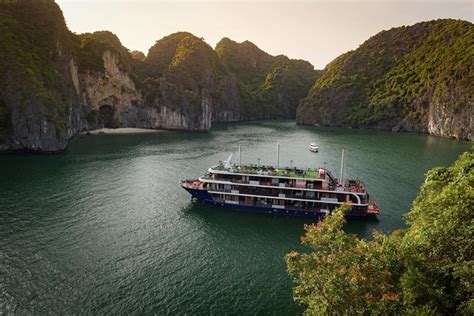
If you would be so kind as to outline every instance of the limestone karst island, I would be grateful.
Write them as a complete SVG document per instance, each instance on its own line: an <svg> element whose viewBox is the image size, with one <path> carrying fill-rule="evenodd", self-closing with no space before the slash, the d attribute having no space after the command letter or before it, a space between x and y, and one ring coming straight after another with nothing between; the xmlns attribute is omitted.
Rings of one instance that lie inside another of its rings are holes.
<svg viewBox="0 0 474 316"><path fill-rule="evenodd" d="M130 315L474 315L474 3L470 1L300 1L218 1L0 0L0 315Z"/></svg>

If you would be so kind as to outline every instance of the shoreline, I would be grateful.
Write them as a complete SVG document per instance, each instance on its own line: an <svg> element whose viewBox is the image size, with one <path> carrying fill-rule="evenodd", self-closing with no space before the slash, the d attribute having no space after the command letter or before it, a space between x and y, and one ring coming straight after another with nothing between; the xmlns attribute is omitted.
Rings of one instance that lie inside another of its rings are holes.
<svg viewBox="0 0 474 316"><path fill-rule="evenodd" d="M109 134L130 134L149 133L153 133L164 132L164 130L160 129L155 129L135 128L103 128L99 129L80 132L80 135L88 135Z"/></svg>

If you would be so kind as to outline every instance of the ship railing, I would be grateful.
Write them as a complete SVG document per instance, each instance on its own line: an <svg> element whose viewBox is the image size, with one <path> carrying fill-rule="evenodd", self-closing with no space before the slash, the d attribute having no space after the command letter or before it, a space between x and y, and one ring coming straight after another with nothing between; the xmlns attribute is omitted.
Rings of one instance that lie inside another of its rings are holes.
<svg viewBox="0 0 474 316"><path fill-rule="evenodd" d="M305 189L326 190L331 191L335 191L335 186L327 185L329 186L316 186L307 184L304 186L297 185L291 186L287 183L279 183L277 184L270 181L258 181L258 185L271 186L271 187L280 188L288 188ZM215 178L214 177L205 175L203 179L209 180L222 181L226 181L239 184L244 184L255 185L255 183L251 183L252 180L246 181L237 179Z"/></svg>
<svg viewBox="0 0 474 316"><path fill-rule="evenodd" d="M333 191L338 192L338 186L334 185L324 185L320 186L309 185L301 186L297 185L291 186L287 183L281 183L275 184L271 182L258 181L258 185L270 186L276 188L284 188L305 189L324 190L329 191ZM343 186L343 191L347 192L356 193L365 193L365 187L361 186L360 187L348 186ZM234 179L231 180L227 179L223 179L208 177L203 177L204 179L220 181L228 181L233 183L242 184L247 184L252 185L251 181L246 181Z"/></svg>
<svg viewBox="0 0 474 316"><path fill-rule="evenodd" d="M188 188L195 189L204 189L204 183L198 180L185 180L181 182L183 186Z"/></svg>
<svg viewBox="0 0 474 316"><path fill-rule="evenodd" d="M264 192L252 190L246 190L224 189L209 189L212 191L218 192L224 194L228 193L233 194L245 194L256 195L264 197L275 198L288 198L293 199L312 200L316 200L324 202L324 199L329 199L333 202L345 202L346 200L335 198L321 197L317 197L316 194L312 196L308 196L304 194L298 193L300 194L284 194L280 193Z"/></svg>
<svg viewBox="0 0 474 316"><path fill-rule="evenodd" d="M306 207L293 205L281 205L287 210L295 210L309 212L318 212L320 211L319 207L318 210L315 205ZM258 201L255 203L248 203L244 201L238 201L238 205L241 205L255 207L255 206L260 207L265 207L272 208L274 204L270 203L264 203L260 201ZM223 199L218 199L214 198L217 203L226 203L227 201Z"/></svg>

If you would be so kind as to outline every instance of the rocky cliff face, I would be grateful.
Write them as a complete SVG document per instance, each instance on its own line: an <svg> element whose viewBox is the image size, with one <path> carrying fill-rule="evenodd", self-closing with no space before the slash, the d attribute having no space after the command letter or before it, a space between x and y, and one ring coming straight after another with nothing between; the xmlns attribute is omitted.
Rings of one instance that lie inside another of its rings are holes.
<svg viewBox="0 0 474 316"><path fill-rule="evenodd" d="M337 58L326 67L323 74L315 83L297 111L297 123L314 125L361 127L401 131L427 132L434 135L473 140L474 72L474 51L471 46L474 41L474 26L470 22L454 20L436 20L382 32L363 43L357 50L349 52Z"/></svg>
<svg viewBox="0 0 474 316"><path fill-rule="evenodd" d="M141 95L131 78L129 73L119 68L119 58L107 49L102 55L104 72L93 72L88 70L76 80L74 77L74 82L78 81L79 85L78 89L82 104L86 106L88 110L88 127L93 128L97 126L112 127L117 127L123 125L129 126L131 123L122 117L124 112L133 106L141 103Z"/></svg>
<svg viewBox="0 0 474 316"><path fill-rule="evenodd" d="M146 96L146 104L150 104L157 108L164 107L184 117L181 121L184 125L170 128L183 128L191 130L206 130L210 128L212 122L238 121L241 117L241 100L236 78L223 67L215 51L201 39L185 32L179 32L168 36L158 41L150 50L145 61L148 65L146 82L151 82L142 90ZM153 86L153 81L159 81L158 85Z"/></svg>
<svg viewBox="0 0 474 316"><path fill-rule="evenodd" d="M9 1L0 3L0 151L19 150L42 151L47 152L56 151L65 147L69 138L76 134L83 126L82 111L75 88L78 83L73 81L74 73L74 43L66 27L61 13L52 1Z"/></svg>

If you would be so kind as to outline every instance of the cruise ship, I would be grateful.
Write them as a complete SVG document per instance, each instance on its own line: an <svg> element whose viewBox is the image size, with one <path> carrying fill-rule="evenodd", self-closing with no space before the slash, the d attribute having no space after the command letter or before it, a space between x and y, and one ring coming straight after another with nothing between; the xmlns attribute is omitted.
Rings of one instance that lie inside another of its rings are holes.
<svg viewBox="0 0 474 316"><path fill-rule="evenodd" d="M314 168L303 169L292 167L278 168L278 162L276 167L261 165L240 165L232 162L232 155L224 162L208 169L207 173L198 179L187 180L181 181L181 186L190 193L193 199L211 205L245 211L293 216L320 218L331 213L334 209L343 204L350 205L351 209L346 213L346 217L355 218L378 215L380 211L375 201L371 200L363 182L358 179L343 179L344 151L341 160L341 175L339 179L335 178L327 168Z"/></svg>

